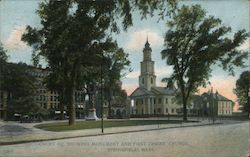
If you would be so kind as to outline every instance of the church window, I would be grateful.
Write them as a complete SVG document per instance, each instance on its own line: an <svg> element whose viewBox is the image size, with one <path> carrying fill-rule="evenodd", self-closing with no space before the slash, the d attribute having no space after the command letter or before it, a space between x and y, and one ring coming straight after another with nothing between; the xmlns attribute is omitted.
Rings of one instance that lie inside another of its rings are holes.
<svg viewBox="0 0 250 157"><path fill-rule="evenodd" d="M47 110L47 104L45 102L43 106L45 110L46 108Z"/></svg>
<svg viewBox="0 0 250 157"><path fill-rule="evenodd" d="M151 84L153 84L153 78L151 78Z"/></svg>
<svg viewBox="0 0 250 157"><path fill-rule="evenodd" d="M171 101L172 105L175 101L175 98L172 98Z"/></svg>
<svg viewBox="0 0 250 157"><path fill-rule="evenodd" d="M174 109L172 109L171 112L174 113Z"/></svg>
<svg viewBox="0 0 250 157"><path fill-rule="evenodd" d="M168 98L166 98L166 104L168 104Z"/></svg>
<svg viewBox="0 0 250 157"><path fill-rule="evenodd" d="M144 78L142 78L142 84L144 84Z"/></svg>
<svg viewBox="0 0 250 157"><path fill-rule="evenodd" d="M162 103L162 99L160 97L158 100L159 105L160 104Z"/></svg>
<svg viewBox="0 0 250 157"><path fill-rule="evenodd" d="M158 108L158 113L161 113L161 108Z"/></svg>

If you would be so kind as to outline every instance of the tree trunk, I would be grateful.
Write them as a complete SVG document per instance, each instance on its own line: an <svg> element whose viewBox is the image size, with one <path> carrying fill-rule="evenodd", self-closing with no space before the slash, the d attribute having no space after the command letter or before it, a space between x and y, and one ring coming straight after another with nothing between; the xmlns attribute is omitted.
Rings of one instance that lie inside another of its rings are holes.
<svg viewBox="0 0 250 157"><path fill-rule="evenodd" d="M65 105L64 100L64 92L60 92L59 94L60 98L60 108L59 106L60 110L60 118L59 116L60 120L63 120L65 118L64 115L64 103Z"/></svg>
<svg viewBox="0 0 250 157"><path fill-rule="evenodd" d="M109 89L108 102L108 117L109 117L113 116L111 114L111 89ZM109 86L109 88L110 88L110 87Z"/></svg>
<svg viewBox="0 0 250 157"><path fill-rule="evenodd" d="M183 95L182 103L183 101L183 121L187 121L187 101Z"/></svg>
<svg viewBox="0 0 250 157"><path fill-rule="evenodd" d="M73 89L71 85L69 86L68 86L67 90L66 88L65 103L66 101L68 105L69 121L69 125L74 125L75 123L75 115L76 117L75 112L75 107L73 101Z"/></svg>
<svg viewBox="0 0 250 157"><path fill-rule="evenodd" d="M65 118L64 115L64 104L62 102L60 105L60 120L63 120Z"/></svg>

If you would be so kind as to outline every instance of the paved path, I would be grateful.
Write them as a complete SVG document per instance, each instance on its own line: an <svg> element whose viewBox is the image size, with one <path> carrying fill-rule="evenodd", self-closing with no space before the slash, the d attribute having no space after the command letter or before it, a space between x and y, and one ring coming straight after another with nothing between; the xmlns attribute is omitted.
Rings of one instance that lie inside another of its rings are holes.
<svg viewBox="0 0 250 157"><path fill-rule="evenodd" d="M249 125L248 121L243 123L240 123L224 125L218 125L204 126L190 127L167 129L118 134L84 137L50 141L3 146L0 147L0 156L9 157L81 157L85 156L98 157L173 157L247 157L249 150Z"/></svg>

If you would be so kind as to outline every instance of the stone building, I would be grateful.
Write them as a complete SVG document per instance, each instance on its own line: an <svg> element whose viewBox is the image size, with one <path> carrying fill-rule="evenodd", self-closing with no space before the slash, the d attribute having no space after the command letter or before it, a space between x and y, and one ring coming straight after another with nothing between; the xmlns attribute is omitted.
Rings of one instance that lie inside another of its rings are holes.
<svg viewBox="0 0 250 157"><path fill-rule="evenodd" d="M30 67L30 71L29 72L36 78L36 82L35 83L38 88L37 89L37 94L35 100L36 103L40 106L46 110L55 110L55 114L58 114L59 116L60 110L60 106L59 95L57 91L55 91L47 89L45 82L44 82L46 77L48 76L50 72L48 68L43 68L40 66L38 67ZM84 117L84 113L85 103L84 104L85 91L83 90L75 90L74 93L73 98L73 102L76 108L76 116L77 118L81 118ZM64 110L67 111L67 107L65 105L64 109L65 108Z"/></svg>
<svg viewBox="0 0 250 157"><path fill-rule="evenodd" d="M134 109L133 113L137 115L153 115L157 114L164 115L177 115L179 110L180 110L181 106L176 104L175 101L175 97L176 89L156 86L156 77L154 69L154 61L152 61L151 54L152 50L148 41L147 40L144 48L143 51L143 60L141 63L141 72L139 78L139 87L135 89L131 95L130 96L131 99L134 103Z"/></svg>
<svg viewBox="0 0 250 157"><path fill-rule="evenodd" d="M216 91L216 93L209 91L210 92L203 93L201 96L201 97L203 101L203 106L201 106L201 108L205 108L207 109L207 113L211 115L214 112L215 115L218 116L229 116L233 114L233 105L234 105L233 101L229 99L218 93L218 91Z"/></svg>

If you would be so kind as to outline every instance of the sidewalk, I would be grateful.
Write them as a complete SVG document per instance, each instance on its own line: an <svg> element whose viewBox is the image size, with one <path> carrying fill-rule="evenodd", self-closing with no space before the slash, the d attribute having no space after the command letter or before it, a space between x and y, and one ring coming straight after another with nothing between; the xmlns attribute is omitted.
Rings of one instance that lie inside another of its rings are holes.
<svg viewBox="0 0 250 157"><path fill-rule="evenodd" d="M199 122L192 122L177 124L170 124L152 125L136 126L120 127L104 128L104 133L101 133L101 128L96 129L92 129L78 130L73 131L55 132L47 131L39 129L32 127L37 124L31 123L25 124L25 125L18 123L15 124L20 125L32 130L32 133L28 134L21 135L7 136L0 136L0 145L16 144L21 143L40 141L56 140L61 139L72 138L83 137L96 136L114 134L119 134L131 132L149 131L163 129L179 128L184 127L191 127L207 125L212 125L212 123L206 120ZM222 124L221 122L217 122L214 124ZM0 124L1 126L1 121Z"/></svg>

